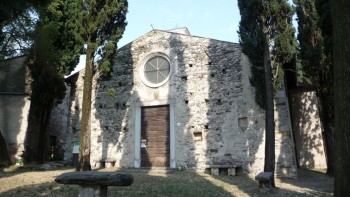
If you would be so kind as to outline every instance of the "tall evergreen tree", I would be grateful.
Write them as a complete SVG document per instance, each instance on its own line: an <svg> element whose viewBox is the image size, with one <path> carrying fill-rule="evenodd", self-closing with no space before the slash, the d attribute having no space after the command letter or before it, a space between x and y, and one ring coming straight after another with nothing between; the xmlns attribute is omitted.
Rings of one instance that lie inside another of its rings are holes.
<svg viewBox="0 0 350 197"><path fill-rule="evenodd" d="M14 1L8 0L4 0L0 2L0 60L25 54L26 51L30 48L31 40L29 36L33 26L33 22L29 16L29 8L33 6L34 1L38 3L36 0L27 0L29 1L22 0ZM7 145L5 140L0 130L0 166L7 166L11 164L10 159L8 155Z"/></svg>
<svg viewBox="0 0 350 197"><path fill-rule="evenodd" d="M77 12L77 7L69 1L57 0L53 0L46 6L38 7L38 22L35 29L34 43L28 56L28 63L33 81L32 85L31 104L30 108L26 141L25 162L32 162L43 163L46 157L47 151L46 147L48 134L47 132L51 110L56 102L64 97L65 89L63 76L73 70L77 64L83 48L83 42L76 39L77 31L75 24L77 21L73 14Z"/></svg>
<svg viewBox="0 0 350 197"><path fill-rule="evenodd" d="M63 75L68 73L74 68L77 63L84 44L81 40L77 39L76 19L74 15L77 11L74 1L54 0L20 0L16 1L6 0L0 3L0 38L1 58L11 57L24 54L28 55L27 62L30 69L33 81L32 86L31 102L26 140L26 151L24 155L26 162L36 162L40 163L44 162L45 157L47 133L47 127L49 122L51 109L56 101L63 97L65 89L63 79ZM4 141L0 141L2 147ZM37 14L37 18L32 16Z"/></svg>
<svg viewBox="0 0 350 197"><path fill-rule="evenodd" d="M36 22L34 18L30 16L30 9L22 12L14 19L9 20L4 22L1 30L0 28L0 60L9 58L28 54L29 49L30 49L33 42L32 36L35 29L35 22Z"/></svg>
<svg viewBox="0 0 350 197"><path fill-rule="evenodd" d="M332 175L334 174L334 167L335 163L334 152L334 141L333 126L334 122L333 97L333 82L332 59L332 29L330 16L329 3L324 0L294 0L296 7L298 22L298 32L299 30L298 38L300 45L300 58L304 75L307 77L316 88L323 131L326 150L327 170L327 174Z"/></svg>
<svg viewBox="0 0 350 197"><path fill-rule="evenodd" d="M239 0L238 3L241 15L240 27L239 28L240 41L243 51L249 58L252 64L252 84L256 89L256 97L257 103L266 110L265 125L266 138L265 143L265 158L264 171L275 173L275 134L274 111L274 95L273 88L278 88L280 81L280 77L283 76L283 66L291 62L295 55L295 44L294 35L295 31L291 23L292 19L293 11L292 7L284 0L259 1L257 0Z"/></svg>
<svg viewBox="0 0 350 197"><path fill-rule="evenodd" d="M335 173L334 196L338 197L350 195L350 170L349 166L350 160L350 107L349 103L350 99L350 68L349 64L350 60L350 11L350 1L342 0L344 1L339 1L331 0L332 19L334 44L333 48L334 80L335 104L335 136L336 164Z"/></svg>
<svg viewBox="0 0 350 197"><path fill-rule="evenodd" d="M91 104L91 98L93 77L93 73L96 68L95 66L95 62L98 58L101 63L99 66L103 75L109 77L113 63L113 59L117 46L117 41L121 38L126 26L126 22L125 22L128 5L127 0L105 0L101 1L97 0L84 0L86 1L77 0L79 8L78 16L79 22L77 23L79 30L81 40L83 40L86 45L86 61L83 91L82 116L81 121L80 142L79 159L77 167L77 171L84 170L91 170L90 159L90 126Z"/></svg>
<svg viewBox="0 0 350 197"><path fill-rule="evenodd" d="M32 40L30 37L31 32L33 32L34 22L34 18L30 16L30 12L32 15L35 11L34 10L40 6L46 5L49 0L15 0L17 1L9 0L2 0L0 3L0 59L5 59L11 57L27 54L28 49L31 47Z"/></svg>

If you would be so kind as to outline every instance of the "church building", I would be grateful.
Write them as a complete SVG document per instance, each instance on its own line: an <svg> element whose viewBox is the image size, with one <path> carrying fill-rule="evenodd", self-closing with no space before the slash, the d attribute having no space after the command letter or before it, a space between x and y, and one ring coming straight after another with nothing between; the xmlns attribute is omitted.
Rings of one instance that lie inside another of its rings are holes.
<svg viewBox="0 0 350 197"><path fill-rule="evenodd" d="M265 113L255 102L254 89L249 81L251 66L248 59L242 52L239 44L190 35L186 27L167 31L153 30L119 49L116 56L112 77L107 80L96 74L94 79L91 121L91 161L93 167L107 166L141 168L165 167L198 170L210 170L216 168L229 168L235 165L237 173L254 174L263 171L265 144ZM60 130L64 147L66 160L72 159L73 142L79 141L80 116L84 70L67 78L68 90L65 100L57 110L52 123L52 130ZM276 173L281 176L296 177L296 159L287 98L284 89L276 94ZM67 128L61 128L54 123L58 121ZM109 93L115 91L115 96Z"/></svg>

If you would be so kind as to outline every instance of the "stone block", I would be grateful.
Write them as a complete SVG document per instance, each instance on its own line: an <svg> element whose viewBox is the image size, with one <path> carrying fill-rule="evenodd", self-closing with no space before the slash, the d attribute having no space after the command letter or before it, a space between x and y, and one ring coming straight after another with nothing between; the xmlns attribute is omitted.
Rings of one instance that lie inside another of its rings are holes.
<svg viewBox="0 0 350 197"><path fill-rule="evenodd" d="M244 131L248 128L248 118L247 117L243 117L238 119L238 124L240 128Z"/></svg>
<svg viewBox="0 0 350 197"><path fill-rule="evenodd" d="M259 188L263 190L264 188L268 188L266 189L270 190L272 186L271 184L272 184L273 173L271 172L262 172L258 174L255 178L255 180L259 181Z"/></svg>
<svg viewBox="0 0 350 197"><path fill-rule="evenodd" d="M79 186L79 197L107 197L107 186Z"/></svg>
<svg viewBox="0 0 350 197"><path fill-rule="evenodd" d="M119 173L108 172L88 171L84 171L80 172L70 172L64 173L56 177L55 182L62 184L67 184L88 185L94 185L115 186L128 186L132 184L133 182L133 176L129 174Z"/></svg>
<svg viewBox="0 0 350 197"><path fill-rule="evenodd" d="M228 175L231 176L236 176L236 169L234 168L228 168Z"/></svg>
<svg viewBox="0 0 350 197"><path fill-rule="evenodd" d="M219 175L219 168L211 168L211 175Z"/></svg>
<svg viewBox="0 0 350 197"><path fill-rule="evenodd" d="M133 176L129 174L115 173L109 172L85 171L80 172L72 172L64 173L56 177L55 182L62 184L70 184L79 185L80 189L79 190L79 196L86 197L107 197L107 190L108 186L130 186L133 182Z"/></svg>

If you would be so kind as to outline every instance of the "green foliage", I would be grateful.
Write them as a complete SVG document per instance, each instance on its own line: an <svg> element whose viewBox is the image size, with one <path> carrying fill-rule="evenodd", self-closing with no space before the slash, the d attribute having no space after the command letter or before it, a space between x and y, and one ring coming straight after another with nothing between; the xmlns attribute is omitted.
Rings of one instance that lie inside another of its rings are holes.
<svg viewBox="0 0 350 197"><path fill-rule="evenodd" d="M26 161L35 161L40 163L44 162L46 144L47 132L49 121L50 113L55 103L64 98L65 94L65 86L63 76L68 74L72 71L79 61L79 57L82 52L84 44L83 40L78 39L79 32L76 26L78 9L77 2L72 0L53 0L47 5L37 7L38 21L35 28L35 33L33 37L34 43L28 56L27 63L30 69L33 81L32 84L31 105L28 124L28 130L25 156Z"/></svg>
<svg viewBox="0 0 350 197"><path fill-rule="evenodd" d="M83 47L83 42L82 42L74 38L77 34L76 29L73 24L78 21L76 19L72 14L77 12L77 6L70 1L54 0L45 8L39 9L39 21L36 27L33 47L29 56L29 65L33 79L33 88L32 99L51 102L54 100L63 98L65 89L64 85L63 76L69 74L77 64Z"/></svg>
<svg viewBox="0 0 350 197"><path fill-rule="evenodd" d="M32 38L35 26L35 19L29 15L34 13L28 10L20 13L16 18L3 22L3 26L0 30L0 59L5 59L9 58L23 55L27 54L33 42Z"/></svg>
<svg viewBox="0 0 350 197"><path fill-rule="evenodd" d="M319 17L316 9L314 4L314 0L295 0L296 8L298 19L298 29L299 31L298 38L300 45L300 51L299 56L301 61L302 67L306 76L314 83L318 80L318 76L315 74L318 67L320 67L321 60L324 58L322 53L323 49L323 39L321 31L318 25L318 21Z"/></svg>
<svg viewBox="0 0 350 197"><path fill-rule="evenodd" d="M295 31L294 27L292 25L292 18L294 11L292 7L285 0L281 1L276 0L263 2L255 0L239 0L238 3L241 15L241 19L239 28L240 42L241 43L243 52L248 56L252 64L252 76L250 80L256 91L256 102L263 108L265 108L265 84L263 64L264 36L264 31L268 34L270 42L269 44L271 59L274 89L276 90L280 89L280 83L284 73L283 70L284 64L287 64L291 62L295 56L296 52L295 48L296 42L294 37ZM267 26L267 30L263 28Z"/></svg>
<svg viewBox="0 0 350 197"><path fill-rule="evenodd" d="M36 20L35 16L35 11L38 7L42 5L46 5L49 0L2 0L0 3L0 59L4 59L8 58L22 55L27 54L30 47L33 41L31 35L33 32Z"/></svg>
<svg viewBox="0 0 350 197"><path fill-rule="evenodd" d="M81 122L79 160L77 167L77 171L84 170L91 170L90 161L90 152L85 150L90 150L90 136L89 125L91 109L91 94L93 75L93 70L95 66L94 62L103 62L100 66L102 76L109 77L112 70L113 61L117 46L117 41L121 38L126 26L126 22L125 22L128 4L126 0L104 0L106 1L90 0L82 1L76 0L78 7L77 17L78 21L76 25L78 29L78 34L79 40L82 40L86 45L86 61L84 81L83 101L82 108L83 108Z"/></svg>
<svg viewBox="0 0 350 197"><path fill-rule="evenodd" d="M258 7L254 8L258 2L254 1L238 1L238 5L240 10L241 15L241 19L239 28L240 42L243 51L249 58L252 64L252 76L250 80L251 84L255 87L256 93L256 101L263 109L265 105L265 88L263 68L263 43L264 45L263 38L262 26L261 22L257 19L259 15L259 11Z"/></svg>
<svg viewBox="0 0 350 197"><path fill-rule="evenodd" d="M300 45L300 51L299 56L301 63L301 69L306 77L316 86L319 96L324 98L327 100L320 100L320 102L325 104L321 104L321 110L326 110L327 112L326 116L331 116L333 109L333 96L332 89L333 77L332 54L332 33L331 18L327 19L330 15L329 2L324 0L295 0L298 19L299 31L298 38Z"/></svg>
<svg viewBox="0 0 350 197"><path fill-rule="evenodd" d="M107 89L107 94L112 97L115 98L116 98L116 92L114 88L111 88Z"/></svg>
<svg viewBox="0 0 350 197"><path fill-rule="evenodd" d="M298 29L299 31L298 38L300 45L299 51L299 56L301 64L300 69L304 75L316 88L320 113L320 119L321 119L324 131L325 144L327 151L327 173L332 175L334 170L333 141L334 104L333 81L332 49L332 30L330 9L328 0L294 0L298 18Z"/></svg>
<svg viewBox="0 0 350 197"><path fill-rule="evenodd" d="M18 159L16 161L16 165L21 166L25 165L24 164L24 162L23 158Z"/></svg>
<svg viewBox="0 0 350 197"><path fill-rule="evenodd" d="M125 21L128 6L128 2L125 0L112 0L104 1L88 0L78 4L78 20L76 24L79 32L77 36L87 44L87 48L93 51L93 61L97 61L102 62L99 67L100 71L103 76L110 76L112 70L114 55L116 51L118 40L121 38L127 24Z"/></svg>

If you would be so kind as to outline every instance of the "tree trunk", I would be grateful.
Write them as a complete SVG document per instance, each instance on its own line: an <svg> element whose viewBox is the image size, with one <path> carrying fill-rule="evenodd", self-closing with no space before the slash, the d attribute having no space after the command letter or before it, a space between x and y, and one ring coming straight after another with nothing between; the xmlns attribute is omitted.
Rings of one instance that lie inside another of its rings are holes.
<svg viewBox="0 0 350 197"><path fill-rule="evenodd" d="M25 162L28 163L34 162L39 164L40 163L44 163L46 158L47 142L48 134L47 134L51 111L54 101L52 100L44 104L36 101L32 100L29 115L28 126L25 143L26 144L25 155Z"/></svg>
<svg viewBox="0 0 350 197"><path fill-rule="evenodd" d="M32 100L30 105L30 109L28 119L28 126L26 134L25 145L25 150L24 157L25 163L37 162L40 160L39 157L39 150L38 150L40 142L41 119L42 116L40 115L42 112L41 105L38 101Z"/></svg>
<svg viewBox="0 0 350 197"><path fill-rule="evenodd" d="M335 139L336 161L335 175L334 196L348 196L350 193L350 170L349 166L350 160L350 107L349 103L350 99L350 68L349 64L350 60L350 11L350 1L346 0L341 0L337 1L333 0L331 1L333 32L333 54L334 76L335 108Z"/></svg>
<svg viewBox="0 0 350 197"><path fill-rule="evenodd" d="M51 112L53 104L54 101L51 101L51 102L44 105L42 111L40 122L39 138L38 151L38 156L37 163L41 163L41 164L45 162L47 157L47 150L48 146L47 142L48 136L48 128L51 115Z"/></svg>
<svg viewBox="0 0 350 197"><path fill-rule="evenodd" d="M266 134L265 141L265 151L264 172L272 172L274 176L275 166L275 133L274 110L274 100L273 91L272 72L270 58L269 43L269 39L266 28L268 27L264 27L264 55L263 53L264 59L264 73L266 89L266 101L265 130ZM275 187L274 177L271 186Z"/></svg>
<svg viewBox="0 0 350 197"><path fill-rule="evenodd" d="M10 159L8 155L8 152L6 143L5 139L2 134L0 129L0 167L6 167L10 165L11 165L11 163Z"/></svg>
<svg viewBox="0 0 350 197"><path fill-rule="evenodd" d="M80 136L80 140L79 157L78 164L76 170L79 171L87 171L91 170L90 159L90 140L91 134L90 127L91 105L92 84L93 78L93 60L92 55L93 51L90 45L91 45L90 41L88 41L88 46L86 54L86 62L84 80L83 95L82 110L81 127Z"/></svg>

